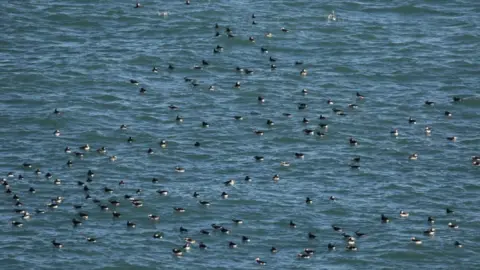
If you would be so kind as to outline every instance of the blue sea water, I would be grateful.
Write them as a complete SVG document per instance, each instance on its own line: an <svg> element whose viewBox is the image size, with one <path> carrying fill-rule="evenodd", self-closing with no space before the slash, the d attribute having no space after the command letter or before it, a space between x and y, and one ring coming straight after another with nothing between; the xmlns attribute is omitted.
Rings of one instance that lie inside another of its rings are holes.
<svg viewBox="0 0 480 270"><path fill-rule="evenodd" d="M43 269L383 269L479 269L479 167L472 166L471 156L480 155L480 36L480 3L471 0L371 1L262 1L192 0L190 6L181 1L146 1L136 10L134 1L39 1L2 1L0 52L0 122L1 172L13 192L0 194L0 268ZM344 237L330 226L341 226L348 235L358 230L368 234L356 240L357 251L346 251ZM182 248L186 236L198 241L181 257L172 256L172 248ZM101 203L94 203L76 182L86 182L88 169L95 172L87 192ZM435 216L436 236L425 236L428 216ZM79 211L90 214L80 227L71 226ZM296 259L305 247L317 250L311 259ZM126 193L142 200L144 207L136 208L125 198ZM58 195L65 198L57 209L48 209L47 204ZM229 235L211 229L212 222L232 230ZM63 151L66 146L86 154L82 159ZM33 217L25 221L13 209L26 209ZM324 137L304 135L305 128L325 133ZM361 158L359 170L349 168L355 155ZM16 207L12 195L17 194L24 206ZM421 246L411 243L411 236L423 239ZM360 141L358 147L348 144L350 136ZM331 108L343 109L346 116L335 115ZM264 267L254 263L257 256L268 263ZM253 70L252 75L236 71L236 67ZM55 239L65 247L56 250L51 243ZM381 223L380 214L390 217L391 223ZM23 228L12 227L11 221L24 222ZM127 229L126 221L135 221L138 227ZM148 214L160 215L160 221L150 221ZM99 154L94 150L106 146L108 154ZM163 232L164 239L153 239L154 232ZM78 149L87 143L93 148L89 152ZM335 243L337 251L328 251L327 243ZM197 87L185 81L185 77L196 79ZM227 37L225 27L231 27L234 37ZM200 241L209 246L205 251L197 248ZM123 215L117 219L111 218L114 209ZM334 9L338 20L326 19ZM219 53L212 53L217 44L225 48ZM410 213L408 218L399 217L401 209ZM424 126L432 127L432 135L426 136ZM116 208L107 201L116 199L121 203ZM185 213L174 212L173 207L185 207ZM399 129L399 137L390 136L394 127ZM458 223L459 229L448 228L448 222ZM227 246L231 240L239 245L235 250ZM223 185L229 179L237 180L234 186ZM408 156L418 152L418 160L408 160ZM185 167L185 173L175 172L175 166ZM240 240L244 234L252 240L246 244ZM85 237L96 237L97 243L88 243ZM198 200L211 201L211 206L202 206ZM243 224L233 224L232 218L245 220ZM465 247L456 249L453 242L460 241ZM210 64L195 70L194 65L201 66L204 59ZM168 190L168 196L158 195L157 190ZM212 235L201 235L200 229L210 230ZM159 141L167 140L167 148L160 148ZM101 211L99 204L108 205L109 211ZM295 158L295 153L305 153L304 159ZM264 130L264 136L255 135L254 130ZM181 124L175 120L178 114L185 119ZM48 171L54 175L50 180L43 177ZM297 109L301 102L309 106L303 110ZM271 179L276 173L281 177L277 183ZM219 196L223 191L230 195L226 200ZM314 200L310 206L305 203L306 196ZM57 128L62 133L58 138L52 134ZM416 124L408 124L409 117L416 118ZM103 192L105 187L114 189L112 194ZM279 166L282 161L291 163L290 167ZM254 156L264 156L264 161L255 161ZM23 168L24 161L32 164L32 168ZM179 233L180 226L188 229L188 233ZM434 106L424 105L427 100L436 102ZM455 210L453 214L446 214L446 207ZM453 102L453 97L462 97L462 102ZM127 130L119 130L121 124L129 125ZM61 185L53 185L54 179L61 179ZM130 83L131 78L139 81L139 86ZM113 162L108 159L113 154L119 158ZM30 186L36 189L35 195L28 192ZM309 75L299 76L304 67ZM309 241L308 232L318 237ZM325 131L318 124L329 123ZM289 228L290 219L298 228ZM446 139L457 135L455 143ZM280 252L271 254L272 245ZM47 211L37 215L35 208ZM77 204L84 206L79 210L72 207ZM357 99L356 91L366 98ZM56 107L62 114L52 114ZM266 125L268 118L276 125ZM248 175L252 182L242 180ZM238 80L241 88L233 87Z"/></svg>

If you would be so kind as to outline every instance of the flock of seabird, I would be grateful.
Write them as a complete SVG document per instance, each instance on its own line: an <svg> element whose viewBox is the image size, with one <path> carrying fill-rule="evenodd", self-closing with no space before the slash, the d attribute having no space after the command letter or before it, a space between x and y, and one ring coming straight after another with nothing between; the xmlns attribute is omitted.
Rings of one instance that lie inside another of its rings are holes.
<svg viewBox="0 0 480 270"><path fill-rule="evenodd" d="M14 213L18 215L10 224L15 227L29 226L24 220L30 220L35 215L48 215L49 212L37 206L23 206L22 197L17 194L22 191L15 189L15 178L21 181L28 170L33 170L33 174L39 177L43 175L47 180L53 179L54 185L62 185L60 178L52 179L53 173L48 172L44 173L38 168L33 168L32 164L24 162L24 173L9 172L0 182L4 188L4 193L15 201ZM96 198L90 196L91 184L95 176L93 170L87 170L87 181L77 183L80 188L79 192L84 192L85 199L99 206L100 210L106 212L113 208L110 213L113 219L121 219L122 215L114 208L125 202L110 199L107 204ZM339 235L344 242L343 247L348 251L357 251L357 239L366 237L368 235L357 230L353 234L349 234L341 227L332 224L333 231ZM190 237L182 237L184 242L171 250L174 256L183 256L192 248L207 249L207 245L203 242L198 243ZM64 152L78 158L84 158L84 154L90 151L94 151L101 155L107 154L107 147L103 146L94 150L88 143L74 148L65 147ZM320 115L319 129L309 129L305 128L302 132L306 135L324 137L328 131L327 116ZM72 227L82 226L89 218L88 212L82 211L83 205L79 203L72 206L79 211L72 219ZM133 195L125 195L124 199L136 208L142 207L144 202L141 198L141 189L137 190L138 197ZM49 210L63 207L63 201L69 199L58 196L52 198L46 206ZM430 216L424 220L429 224L429 228L422 232L424 236L432 236L436 233L434 217ZM315 250L308 248L304 248L301 252L296 255L299 259L307 259L315 255ZM232 233L225 225L211 224L212 230L227 234ZM295 61L294 66L300 66L298 76L308 76L308 72L305 68L301 68L303 61ZM345 138L345 143L354 147L362 143L353 137ZM345 110L332 106L333 113L339 117L347 115ZM350 167L357 170L360 166L360 157L353 157ZM224 27L224 33L231 38L236 38L231 27ZM235 71L247 74L253 73L254 69L249 69L237 67ZM63 244L55 239L50 239L54 248L64 248ZM414 245L422 244L422 239L414 235L410 240ZM220 25L214 24L215 36L223 36ZM473 166L480 166L480 156L474 156L471 160ZM382 213L379 217L379 222L387 223L392 220ZM129 228L136 228L135 221L125 220L125 226ZM399 218L405 219L409 218L409 213L403 210L398 213ZM158 221L161 217L153 213L145 217L153 221ZM202 65L193 67L198 70L209 65L209 61L202 59ZM181 226L178 232L182 235L187 235L192 232ZM155 232L152 237L159 240L164 237L163 232ZM337 15L333 12L326 17L330 21L337 21ZM316 235L311 232L305 232L305 239L315 239ZM177 206L172 206L173 211L181 213L188 210ZM391 136L398 137L401 133L400 129L395 129L390 132ZM218 45L212 50L215 54L223 52L223 47ZM276 68L274 57L270 56L268 60L272 69ZM186 77L184 81L198 87L197 81ZM425 135L429 136L433 131L433 127L425 126ZM165 140L161 140L158 145L162 148L167 148L169 143ZM225 187L235 185L236 181L232 179L224 182ZM225 247L232 248L238 248L237 244L230 240ZM446 226L452 229L458 229L460 225L450 222ZM336 250L336 244L330 243L325 248L330 251ZM416 120L411 117L405 120L405 124L416 124ZM419 157L418 153L413 153L407 158L416 161ZM103 192L108 195L114 192L112 188L104 187ZM253 260L261 266L267 263L258 257ZM305 110L309 104L302 103L298 105L298 110ZM212 235L211 230L204 229L199 232L204 235ZM241 81L231 83L233 88L241 88ZM244 118L239 115L232 116L232 121L240 121ZM369 99L358 92L355 96L359 100ZM185 172L184 168L179 166L172 169L179 173ZM52 134L57 137L62 136L62 131L56 129ZM444 136L448 140L454 142L459 138L455 136ZM298 228L292 219L287 226L293 229ZM98 240L93 237L86 237L85 241L94 243ZM158 194L165 196L169 194L167 190L157 190ZM244 222L240 219L232 219L233 224L240 225ZM453 97L453 103L461 102L465 99L458 97ZM55 109L53 114L59 117L63 115L62 111ZM254 134L261 136L265 134L263 130L254 130ZM266 125L271 126L275 124L273 120L266 118ZM436 106L434 101L426 101L424 106ZM148 92L145 87L141 87L139 91L143 96ZM304 153L294 153L296 158L304 159ZM132 79L128 82L134 85L141 85L139 81ZM444 116L448 118L452 117L453 113L445 110ZM111 155L108 159L114 163L117 159L117 155ZM272 181L280 181L280 176L276 174L272 176ZM348 104L349 109L355 110L359 105L354 104ZM313 204L312 198L308 197L304 200L306 204ZM210 205L210 201L200 200L200 204L206 206ZM463 246L458 240L451 244L459 248ZM447 208L446 215L454 215L454 210ZM251 240L246 236L242 236L241 241L246 243ZM287 167L291 164L286 161L282 161L279 165ZM179 114L174 121L181 122L185 121ZM256 15L251 15L253 25L257 24ZM149 147L145 152L152 155L155 150ZM130 137L124 139L129 143L134 143L134 138ZM35 214L31 214L27 209L29 207L35 208ZM170 105L169 110L179 110L178 106ZM264 156L253 156L255 160L262 161ZM36 192L35 187L30 187L28 192L32 194ZM129 126L122 124L119 130L127 130ZM66 163L70 168L74 163L70 158ZM270 252L275 253L280 251L275 247L271 247ZM265 102L264 96L258 96L258 102ZM266 54L269 49L261 47L261 53ZM200 198L200 193L196 192L192 195L196 199ZM264 37L270 38L274 35L269 31ZM224 199L228 198L228 194L224 192L220 195ZM290 30L281 27L280 32L286 33ZM307 95L309 90L303 89L300 94ZM334 105L331 99L324 101L329 105ZM209 127L209 123L201 122L202 127ZM153 67L152 72L159 72L159 67ZM244 181L252 181L251 176L246 176ZM193 144L196 148L201 146L200 141ZM176 69L172 64L166 68L170 70ZM308 124L310 120L302 118L303 123ZM256 41L253 36L247 39L252 42ZM143 7L140 3L136 3L135 8ZM336 197L330 196L329 200L336 201ZM208 89L214 91L216 87L212 85ZM293 117L288 113L284 113L284 117ZM119 181L119 186L124 185L125 181ZM162 12L161 15L167 16L169 12ZM152 182L156 183L159 179L153 178ZM186 4L191 5L190 1L186 0Z"/></svg>

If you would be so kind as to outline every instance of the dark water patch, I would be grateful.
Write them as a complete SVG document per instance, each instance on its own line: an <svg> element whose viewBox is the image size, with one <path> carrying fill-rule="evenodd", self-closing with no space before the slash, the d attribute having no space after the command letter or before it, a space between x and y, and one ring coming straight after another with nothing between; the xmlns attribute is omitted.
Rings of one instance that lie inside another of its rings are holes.
<svg viewBox="0 0 480 270"><path fill-rule="evenodd" d="M458 14L451 11L447 12L447 11L426 6L421 6L415 5L409 4L411 5L406 5L394 6L378 8L366 8L362 10L365 12L381 13L384 12L397 14L404 15L416 15L420 14L433 15L458 16Z"/></svg>

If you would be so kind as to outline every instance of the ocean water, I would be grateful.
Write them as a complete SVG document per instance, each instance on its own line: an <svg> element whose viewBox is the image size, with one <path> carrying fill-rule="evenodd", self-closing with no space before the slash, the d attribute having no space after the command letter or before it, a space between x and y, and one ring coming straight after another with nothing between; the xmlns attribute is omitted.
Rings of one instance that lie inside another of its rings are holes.
<svg viewBox="0 0 480 270"><path fill-rule="evenodd" d="M1 37L0 42L0 174L8 181L12 194L0 194L0 268L43 269L407 269L479 269L480 169L472 165L471 156L480 155L480 3L472 0L368 1L262 1L192 0L190 6L181 1L145 1L142 8L134 9L135 1L58 0L54 1L2 1L0 12ZM348 235L358 230L368 234L356 240L357 251L346 251L344 237L330 226L341 226ZM187 236L198 241L181 257L172 256L172 248L181 248ZM90 200L77 181L86 182L88 169L96 172L89 186ZM436 236L425 236L428 216L435 216ZM90 214L81 226L71 226L79 211ZM317 250L311 259L296 259L305 247ZM125 198L126 193L144 201L143 207L136 208ZM57 196L65 197L58 209L48 209L47 204ZM232 230L226 235L209 227L213 222ZM324 137L304 135L305 127L326 133ZM24 209L32 214L31 220L24 220L13 209ZM82 159L63 151L67 146L86 155ZM351 158L361 156L360 169L350 169ZM65 245L61 250L52 247L53 238ZM236 71L236 67L253 69L252 75ZM410 240L414 236L424 240L422 245L414 245ZM344 109L346 116L334 115L332 108ZM13 193L18 195L23 206L16 207ZM333 9L337 15L336 21L326 19ZM11 221L24 222L23 228L12 227ZM264 267L255 263L257 256L268 263ZM148 214L160 215L160 221L150 221ZM106 146L108 154L99 154L94 150ZM381 223L380 214L388 216L392 222ZM163 232L164 239L153 239L154 232ZM424 134L425 125L433 128L430 137ZM221 53L212 53L217 44L225 48ZM87 143L93 148L89 152L78 149ZM226 37L225 28L230 27L235 37ZM185 77L196 79L197 87L185 81ZM236 179L235 186L224 186L228 179ZM399 137L389 135L393 128L399 128ZM176 213L172 207L185 207L185 213ZM349 145L350 136L358 140L358 146ZM459 229L448 228L447 222L458 223ZM326 244L335 243L337 251L329 251ZM123 215L117 219L111 218L114 209ZM229 240L239 244L235 250L228 247ZM410 213L408 218L399 217L401 209ZM129 220L138 224L135 229L126 227ZM115 199L121 203L116 208L107 201ZM110 211L101 211L99 204L109 205ZM210 65L194 70L205 59ZM176 165L186 168L184 173L175 172ZM88 243L85 237L96 237L97 243ZM200 240L209 247L205 250L198 249ZM251 242L242 243L241 236L250 236ZM210 206L199 205L199 199L211 202ZM233 224L232 218L245 220L243 224ZM460 241L465 247L456 249L453 242ZM158 195L157 190L168 190L168 196ZM200 229L210 230L212 235L201 235ZM159 142L164 139L169 146L161 149ZM280 251L274 255L269 251L273 245ZM309 104L305 110L297 109L300 103ZM297 159L294 153L305 153L304 159ZM407 159L413 153L418 153L418 160ZM177 114L185 118L183 123L176 122ZM283 160L291 163L290 167L279 166ZM416 118L417 124L408 124L409 117ZM264 130L264 136L256 135L253 130ZM464 98L462 102L453 102L453 96ZM271 179L276 173L281 177L277 183ZM306 196L314 200L310 206L305 203ZM57 128L62 133L58 138L52 134ZM226 200L219 195L225 191L230 195ZM103 192L106 186L114 190L111 194ZM24 161L32 164L32 168L23 168ZM188 233L179 233L180 226L188 229ZM427 100L436 102L434 106L425 106ZM445 139L457 135L456 143ZM130 83L130 78L139 81L139 86ZM119 130L121 124L129 125L127 130ZM256 156L264 156L264 161L254 161ZM308 240L308 231L318 236ZM44 177L47 172L54 174L50 180ZM318 123L329 123L326 131ZM450 111L453 117L445 117L444 111ZM302 67L309 73L300 77ZM289 228L290 219L298 228ZM446 215L446 207L456 211ZM37 215L35 208L47 211ZM221 35L216 37L215 22ZM358 91L366 98L355 98ZM239 80L241 88L232 87ZM62 114L52 114L56 107ZM252 182L243 181L248 174ZM108 160L114 154L118 161ZM268 119L276 123L268 127Z"/></svg>

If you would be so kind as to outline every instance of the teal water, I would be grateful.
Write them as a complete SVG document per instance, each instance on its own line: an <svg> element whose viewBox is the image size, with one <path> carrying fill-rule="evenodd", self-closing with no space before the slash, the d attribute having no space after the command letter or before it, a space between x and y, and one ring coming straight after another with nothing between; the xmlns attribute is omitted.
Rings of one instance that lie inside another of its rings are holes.
<svg viewBox="0 0 480 270"><path fill-rule="evenodd" d="M0 168L11 186L12 194L0 194L0 268L43 269L301 269L479 269L479 167L472 166L471 156L480 155L480 50L480 5L475 1L460 0L448 1L259 1L193 0L189 7L182 1L147 1L137 10L133 1L5 1L1 6L0 79ZM360 229L369 235L357 239L358 252L346 251L343 236L332 230L331 225L341 226L349 235ZM87 180L88 169L95 171L89 194L111 208L106 213L76 184ZM183 257L173 257L171 250L184 245L184 236L198 241ZM78 147L88 143L93 148L81 159L62 151L66 146L83 153ZM436 216L436 236L425 236L428 216ZM126 193L143 200L144 206L136 209L123 197ZM82 210L91 217L75 228L71 221ZM295 258L305 247L317 250L310 260ZM66 199L56 210L45 205L58 195ZM211 223L221 224L232 231L230 235L212 231ZM32 214L31 220L23 220L13 209L25 209ZM326 137L304 135L305 127L326 133ZM352 170L349 166L353 156L361 156L360 169ZM235 71L237 66L255 71L249 75ZM333 114L332 108L345 109L346 117ZM339 16L337 21L326 20L332 9ZM347 139L352 136L360 142L357 147L350 146ZM192 68L204 59L210 63L199 70ZM66 246L56 250L50 242L55 239ZM12 195L17 194L24 206L16 207ZM410 237L422 238L423 245L411 244ZM390 217L391 223L381 224L381 213ZM225 26L233 29L234 38L226 37ZM24 222L23 228L12 227L11 220ZM160 215L160 221L149 221L147 214ZM276 58L276 70L271 70L269 56ZM104 156L94 151L104 145L108 151ZM137 223L136 229L127 229L127 219ZM410 212L409 218L399 218L400 209ZM164 232L164 239L151 238L156 231ZM256 256L267 262L266 267L255 264ZM423 133L426 125L433 127L431 137ZM172 207L186 207L186 213L175 213ZM215 37L215 22L220 25L221 37ZM212 53L217 44L224 47L223 53ZM184 77L196 79L199 85L193 87ZM400 130L397 139L389 134L394 127ZM111 217L114 209L123 214L118 220ZM233 225L231 218L243 219L245 224ZM337 250L329 253L327 243L335 243ZM457 222L459 229L449 229L447 222ZM222 184L229 179L236 179L234 187ZM109 205L108 199L120 200L120 206ZM163 138L169 143L164 150L158 144ZM97 237L97 243L88 243L84 237ZM197 247L201 240L209 247L205 251ZM211 206L200 206L198 200L211 201ZM229 240L239 244L237 249L228 248ZM408 160L409 154L419 153L418 160ZM210 236L199 234L202 228L213 232ZM298 110L299 103L308 103L308 109ZM329 123L328 130L320 129L318 123ZM33 169L23 169L23 162L32 163ZM252 238L249 243L241 243L242 235ZM306 77L298 75L303 67L309 71ZM308 231L317 235L316 240L308 240ZM184 116L184 123L175 122L176 115ZM296 151L306 154L304 159L295 158ZM175 172L176 165L186 168L184 173ZM104 193L104 186L115 189L112 194ZM168 190L168 196L160 196L156 190ZM280 167L282 160L292 163L290 167ZM460 241L465 247L456 249L453 242ZM298 225L294 230L288 226L290 219ZM269 252L273 245L280 251L276 255ZM277 184L271 179L276 173L281 177ZM436 101L434 106L423 105L426 100ZM416 118L417 124L408 124L408 117ZM304 204L307 196L314 200L312 205ZM255 135L253 130L264 130L264 136ZM462 102L453 102L453 96L465 98ZM262 162L254 161L256 155L265 156ZM458 136L456 143L445 139L451 136ZM357 103L358 109L347 108L349 103ZM35 214L37 208L47 210L45 214ZM130 84L129 79L139 80L139 86ZM120 124L127 124L129 130L119 130ZM235 121L234 115L242 115L245 120ZM58 138L52 134L57 128L62 133ZM114 163L108 159L112 154L119 158ZM39 177L33 173L38 167L43 172ZM190 230L180 235L180 225ZM274 126L265 125L268 118L275 122ZM208 128L201 127L202 120L211 124ZM221 199L222 191L228 192L228 199ZM452 117L444 117L444 111L452 111ZM144 95L138 94L141 87L148 89ZM257 101L258 95L265 98L263 105ZM84 205L81 210L73 209L74 204ZM356 99L357 90L366 99ZM447 216L446 207L456 210ZM196 190L200 195L198 199L191 197ZM252 12L258 24L252 26ZM55 107L64 113L53 115ZM262 53L260 47L268 48L268 54ZM52 184L57 177L62 185ZM179 110L167 108L174 103ZM249 174L252 182L242 180ZM49 171L53 179L43 177ZM232 87L239 80L241 88ZM37 193L27 192L33 186ZM135 141L126 143L130 135ZM251 35L257 42L248 42ZM151 147L155 154L146 154ZM329 119L319 120L321 114Z"/></svg>

